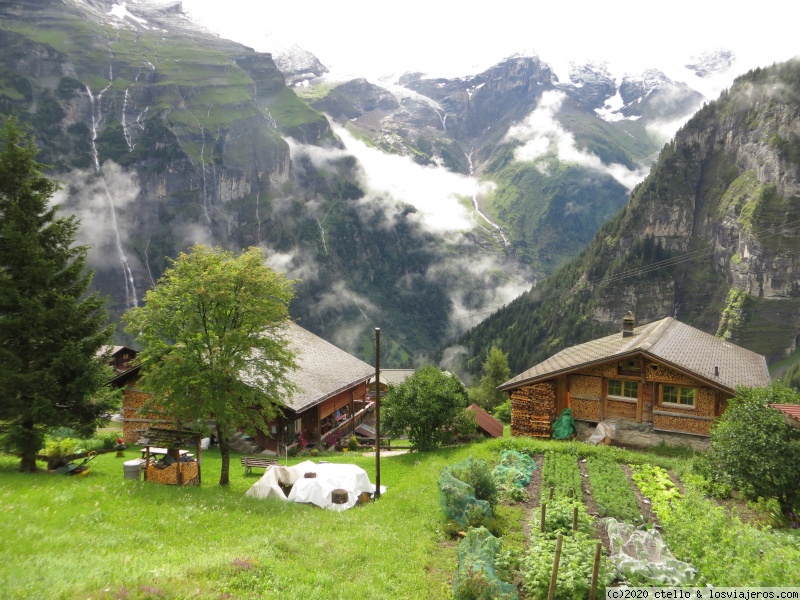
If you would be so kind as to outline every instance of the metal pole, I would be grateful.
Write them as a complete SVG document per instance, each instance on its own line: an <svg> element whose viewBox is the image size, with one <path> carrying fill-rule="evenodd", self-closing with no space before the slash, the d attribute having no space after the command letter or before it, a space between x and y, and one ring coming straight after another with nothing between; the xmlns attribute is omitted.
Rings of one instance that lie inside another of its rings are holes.
<svg viewBox="0 0 800 600"><path fill-rule="evenodd" d="M380 419L380 328L375 328L376 351L375 370L376 393L375 412L375 417L376 423L375 427L376 443L376 481L374 498L379 499L381 495L380 488L380 450L381 442Z"/></svg>

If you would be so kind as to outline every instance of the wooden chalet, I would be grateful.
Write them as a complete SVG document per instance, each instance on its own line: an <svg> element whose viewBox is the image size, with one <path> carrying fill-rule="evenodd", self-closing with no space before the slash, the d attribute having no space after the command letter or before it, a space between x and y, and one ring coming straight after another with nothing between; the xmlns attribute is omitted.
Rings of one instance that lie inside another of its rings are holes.
<svg viewBox="0 0 800 600"><path fill-rule="evenodd" d="M351 435L367 417L373 405L368 393L368 385L375 372L373 367L294 323L287 325L287 334L298 368L288 376L299 391L284 399L283 416L268 424L255 438L255 442L265 450L276 452L303 445L322 449L334 445L341 437Z"/></svg>
<svg viewBox="0 0 800 600"><path fill-rule="evenodd" d="M737 386L760 387L769 385L770 379L764 357L668 317L636 328L632 313L627 312L621 332L565 349L498 387L509 394L512 406L511 434L515 436L550 436L553 419L569 406L576 422L595 423L606 420L637 424L640 431L667 432L707 437L712 423L725 409Z"/></svg>

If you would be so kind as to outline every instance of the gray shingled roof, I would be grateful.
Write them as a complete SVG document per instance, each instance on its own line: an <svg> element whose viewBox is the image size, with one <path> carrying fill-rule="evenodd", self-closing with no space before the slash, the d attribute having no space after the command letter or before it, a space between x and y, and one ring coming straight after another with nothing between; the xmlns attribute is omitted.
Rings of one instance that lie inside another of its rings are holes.
<svg viewBox="0 0 800 600"><path fill-rule="evenodd" d="M769 385L770 380L765 357L706 333L667 316L667 318L634 328L634 336L624 338L621 332L565 349L499 386L501 390L511 389L560 374L571 372L596 364L619 358L640 354L689 373L713 386L734 393L736 386L761 387Z"/></svg>
<svg viewBox="0 0 800 600"><path fill-rule="evenodd" d="M294 323L289 323L286 334L290 342L290 348L296 355L297 370L290 372L289 379L300 389L284 401L287 407L298 413L370 378L376 372L373 367Z"/></svg>

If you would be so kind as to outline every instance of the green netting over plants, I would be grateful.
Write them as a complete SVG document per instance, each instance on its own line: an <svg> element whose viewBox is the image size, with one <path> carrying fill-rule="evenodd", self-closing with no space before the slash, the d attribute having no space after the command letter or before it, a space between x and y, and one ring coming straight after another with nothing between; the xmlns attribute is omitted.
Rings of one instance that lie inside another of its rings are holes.
<svg viewBox="0 0 800 600"><path fill-rule="evenodd" d="M502 547L501 541L493 536L485 527L470 529L457 548L458 566L453 582L453 594L456 600L517 600L518 595L513 585L502 581L497 575L495 569L495 559Z"/></svg>
<svg viewBox="0 0 800 600"><path fill-rule="evenodd" d="M492 473L488 465L485 461L471 457L445 468L456 478L472 486L474 490L476 498L487 501L493 508L497 503L497 490Z"/></svg>
<svg viewBox="0 0 800 600"><path fill-rule="evenodd" d="M498 486L511 484L520 487L525 487L529 485L532 472L536 469L536 464L532 457L527 454L522 453L512 450L505 450L501 453L501 457L499 462L492 472L495 481Z"/></svg>
<svg viewBox="0 0 800 600"><path fill-rule="evenodd" d="M441 473L438 484L440 492L440 500L445 514L448 519L456 522L463 527L484 525L490 521L493 515L492 507L487 501L476 498L475 489L470 485L455 477L446 467Z"/></svg>
<svg viewBox="0 0 800 600"><path fill-rule="evenodd" d="M610 558L616 569L618 574L634 585L678 586L695 584L697 575L696 569L691 564L675 559L664 542L659 532L653 529L641 530L629 524L610 518L602 520L608 532L612 552Z"/></svg>

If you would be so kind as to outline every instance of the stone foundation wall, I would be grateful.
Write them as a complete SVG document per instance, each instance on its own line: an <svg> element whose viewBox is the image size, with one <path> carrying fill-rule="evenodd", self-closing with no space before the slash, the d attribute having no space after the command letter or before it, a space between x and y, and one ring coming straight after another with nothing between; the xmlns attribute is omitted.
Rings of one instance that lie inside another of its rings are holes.
<svg viewBox="0 0 800 600"><path fill-rule="evenodd" d="M643 448L657 445L663 442L668 446L687 447L697 451L704 451L708 449L709 443L708 438L687 434L657 431L648 423L639 423L617 420L610 420L606 422L615 424L616 430L612 442L614 444ZM583 421L575 421L579 439L585 441L595 430L596 424Z"/></svg>

